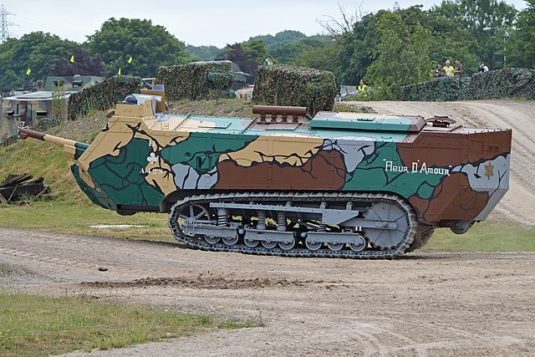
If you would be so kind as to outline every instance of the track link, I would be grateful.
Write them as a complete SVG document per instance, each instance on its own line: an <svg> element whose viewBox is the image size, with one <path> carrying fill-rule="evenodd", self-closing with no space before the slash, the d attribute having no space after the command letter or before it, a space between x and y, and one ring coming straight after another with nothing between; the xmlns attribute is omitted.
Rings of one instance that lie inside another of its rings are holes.
<svg viewBox="0 0 535 357"><path fill-rule="evenodd" d="M235 252L247 254L295 257L317 257L363 259L391 259L399 257L408 250L416 237L418 224L412 207L405 201L397 196L388 194L366 193L290 193L282 192L278 193L252 192L250 193L231 193L189 196L175 203L172 207L169 214L169 226L176 240L183 243L192 248L210 251ZM233 246L229 246L222 243L210 244L201 238L189 236L183 232L178 222L180 213L187 205L204 205L214 202L247 202L251 201L260 202L268 201L272 202L305 201L316 202L324 200L342 202L362 202L371 204L380 202L393 203L402 208L408 216L409 228L403 240L396 246L390 249L370 249L359 252L348 250L333 251L329 249L321 249L312 251L303 246L297 246L290 250L284 250L278 247L268 249L260 245L256 247L250 247L241 242Z"/></svg>

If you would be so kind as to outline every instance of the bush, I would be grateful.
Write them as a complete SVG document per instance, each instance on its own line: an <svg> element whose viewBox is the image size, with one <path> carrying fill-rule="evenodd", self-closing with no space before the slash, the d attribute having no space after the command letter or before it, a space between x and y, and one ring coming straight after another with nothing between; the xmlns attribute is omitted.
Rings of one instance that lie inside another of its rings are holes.
<svg viewBox="0 0 535 357"><path fill-rule="evenodd" d="M535 99L535 70L527 69L510 69L506 69L475 74L470 77L459 80L447 78L439 78L431 81L408 86L402 87L401 92L401 100L424 101L438 101L471 100L501 98L518 98Z"/></svg>
<svg viewBox="0 0 535 357"><path fill-rule="evenodd" d="M140 77L122 76L115 76L104 80L104 81L70 96L68 104L68 118L74 121L77 117L86 115L91 112L97 110L106 110L113 107L118 101L122 101L128 95L134 93L138 93L142 87L142 81Z"/></svg>
<svg viewBox="0 0 535 357"><path fill-rule="evenodd" d="M333 109L334 100L338 92L334 74L328 71L324 71L302 67L287 65L272 65L268 66L261 66L257 69L255 85L253 95L253 102L271 105L294 106L303 106L308 108L310 114L313 115L320 111L325 110L329 111Z"/></svg>
<svg viewBox="0 0 535 357"><path fill-rule="evenodd" d="M173 100L179 100L183 99L194 100L198 100L215 99L223 97L229 97L234 79L230 61L224 61L220 62L201 62L172 66L163 66L158 68L157 75L157 82L165 84L167 98Z"/></svg>

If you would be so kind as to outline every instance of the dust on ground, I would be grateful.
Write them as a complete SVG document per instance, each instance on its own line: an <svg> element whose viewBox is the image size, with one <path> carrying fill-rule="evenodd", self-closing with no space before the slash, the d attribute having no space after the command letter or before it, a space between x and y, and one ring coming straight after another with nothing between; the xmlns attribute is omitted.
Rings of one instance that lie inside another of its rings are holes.
<svg viewBox="0 0 535 357"><path fill-rule="evenodd" d="M224 317L262 320L265 326L236 330L218 330L199 335L105 351L94 351L90 356L165 356L169 355L258 356L333 355L346 356L435 356L454 355L458 356L533 355L535 350L535 253L414 253L397 260L367 261L273 257L198 251L170 244L0 229L0 260L9 274L0 274L0 290L55 295L79 295L159 306L171 310L211 313ZM75 352L71 356L84 356L88 353Z"/></svg>
<svg viewBox="0 0 535 357"><path fill-rule="evenodd" d="M81 282L81 287L108 288L141 287L166 286L185 287L201 289L239 289L256 288L277 287L302 286L315 282L312 280L303 281L295 280L261 278L257 277L253 279L228 279L218 276L213 276L203 277L204 273L200 273L197 277L193 279L181 277L165 277L157 278L153 277L124 281L99 281ZM318 281L315 283L321 283L324 281ZM206 275L210 275L209 271Z"/></svg>

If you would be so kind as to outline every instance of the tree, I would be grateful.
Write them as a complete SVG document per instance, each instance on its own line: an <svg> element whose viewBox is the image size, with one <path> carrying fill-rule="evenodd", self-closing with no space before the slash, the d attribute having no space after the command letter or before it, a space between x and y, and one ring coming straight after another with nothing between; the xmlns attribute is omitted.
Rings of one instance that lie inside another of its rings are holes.
<svg viewBox="0 0 535 357"><path fill-rule="evenodd" d="M219 54L219 53L223 50L215 46L199 46L187 45L186 48L187 52L193 56L196 57L201 60L207 61L211 61L215 59Z"/></svg>
<svg viewBox="0 0 535 357"><path fill-rule="evenodd" d="M524 67L535 69L535 0L526 0L528 7L519 14L516 26L518 28L511 34L510 51L510 58L511 66Z"/></svg>
<svg viewBox="0 0 535 357"><path fill-rule="evenodd" d="M303 67L307 67L322 70L329 71L333 72L333 60L336 55L336 48L334 43L333 43L320 48L307 48L301 51L299 55L292 63Z"/></svg>
<svg viewBox="0 0 535 357"><path fill-rule="evenodd" d="M397 99L401 86L429 80L431 76L431 61L429 57L429 51L431 40L431 33L417 21L411 26L404 23L401 15L397 12L381 12L377 28L379 37L379 41L373 53L373 62L368 68L365 80L374 86L374 96L383 99Z"/></svg>
<svg viewBox="0 0 535 357"><path fill-rule="evenodd" d="M231 45L227 45L220 55L215 60L229 60L237 64L243 72L247 73L250 75L248 79L251 83L254 82L257 67L259 66L268 55L267 48L262 40L250 40L240 43L236 43Z"/></svg>
<svg viewBox="0 0 535 357"><path fill-rule="evenodd" d="M186 51L185 44L169 33L163 26L153 25L151 20L130 19L122 18L118 20L110 17L95 34L89 36L85 45L91 55L99 55L104 60L109 75L115 75L121 69L122 74L130 74L145 77L155 76L156 70L159 66L181 64L189 62L192 58ZM131 64L127 62L132 58Z"/></svg>
<svg viewBox="0 0 535 357"><path fill-rule="evenodd" d="M264 42L260 40L249 40L241 44L242 48L247 55L258 64L262 63L262 62L268 55L268 51L266 46Z"/></svg>
<svg viewBox="0 0 535 357"><path fill-rule="evenodd" d="M270 53L278 48L289 44L293 44L307 37L306 35L298 31L288 30L278 32L278 33L274 35L263 35L251 37L247 42L254 41L258 40L263 42L267 48Z"/></svg>
<svg viewBox="0 0 535 357"><path fill-rule="evenodd" d="M370 14L363 17L354 24L352 32L345 32L338 38L336 52L337 65L335 72L338 79L342 84L355 84L365 76L367 68L372 64L372 53L379 40L377 29L377 25L380 14Z"/></svg>
<svg viewBox="0 0 535 357"><path fill-rule="evenodd" d="M453 43L457 43L462 48L464 44L469 46L469 51L492 68L500 67L504 65L502 60L503 54L504 41L507 41L507 32L513 25L517 16L517 12L514 7L500 0L455 0L453 1L443 1L441 5L432 9L431 12L443 18L448 19L454 23L457 29L450 28L450 32L443 32L443 36L448 36ZM451 43L444 43L451 48Z"/></svg>
<svg viewBox="0 0 535 357"><path fill-rule="evenodd" d="M24 85L28 86L29 83L39 79L43 79L49 75L57 60L61 58L66 58L73 54L75 50L79 45L74 42L62 39L55 35L41 32L33 32L23 36L19 39L10 39L0 45L0 91L6 91Z"/></svg>
<svg viewBox="0 0 535 357"><path fill-rule="evenodd" d="M232 45L227 45L222 53L215 60L229 60L237 64L240 68L240 70L251 75L252 76L247 78L252 82L254 81L254 77L258 66L258 62L245 52L240 43L236 43Z"/></svg>
<svg viewBox="0 0 535 357"><path fill-rule="evenodd" d="M323 70L334 71L335 66L334 62L336 58L336 42L334 38L330 36L325 36L317 35L304 38L297 43L299 51L296 57L290 63L301 66Z"/></svg>
<svg viewBox="0 0 535 357"><path fill-rule="evenodd" d="M72 53L56 61L54 67L51 72L52 75L59 76L89 75L96 76L105 76L105 65L100 57L91 58L85 50L79 47L75 49ZM73 61L70 61L72 57Z"/></svg>

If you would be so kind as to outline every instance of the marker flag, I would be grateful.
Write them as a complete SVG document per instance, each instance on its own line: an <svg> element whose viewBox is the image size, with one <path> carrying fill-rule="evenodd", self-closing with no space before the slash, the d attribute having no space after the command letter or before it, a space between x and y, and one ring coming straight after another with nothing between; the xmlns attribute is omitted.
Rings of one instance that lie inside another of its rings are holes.
<svg viewBox="0 0 535 357"><path fill-rule="evenodd" d="M26 71L26 75L29 76L31 75L31 68L28 68Z"/></svg>
<svg viewBox="0 0 535 357"><path fill-rule="evenodd" d="M133 58L131 55L128 60L128 64L131 64L133 62Z"/></svg>
<svg viewBox="0 0 535 357"><path fill-rule="evenodd" d="M75 61L74 55L71 56L69 61L72 63L76 62Z"/></svg>

